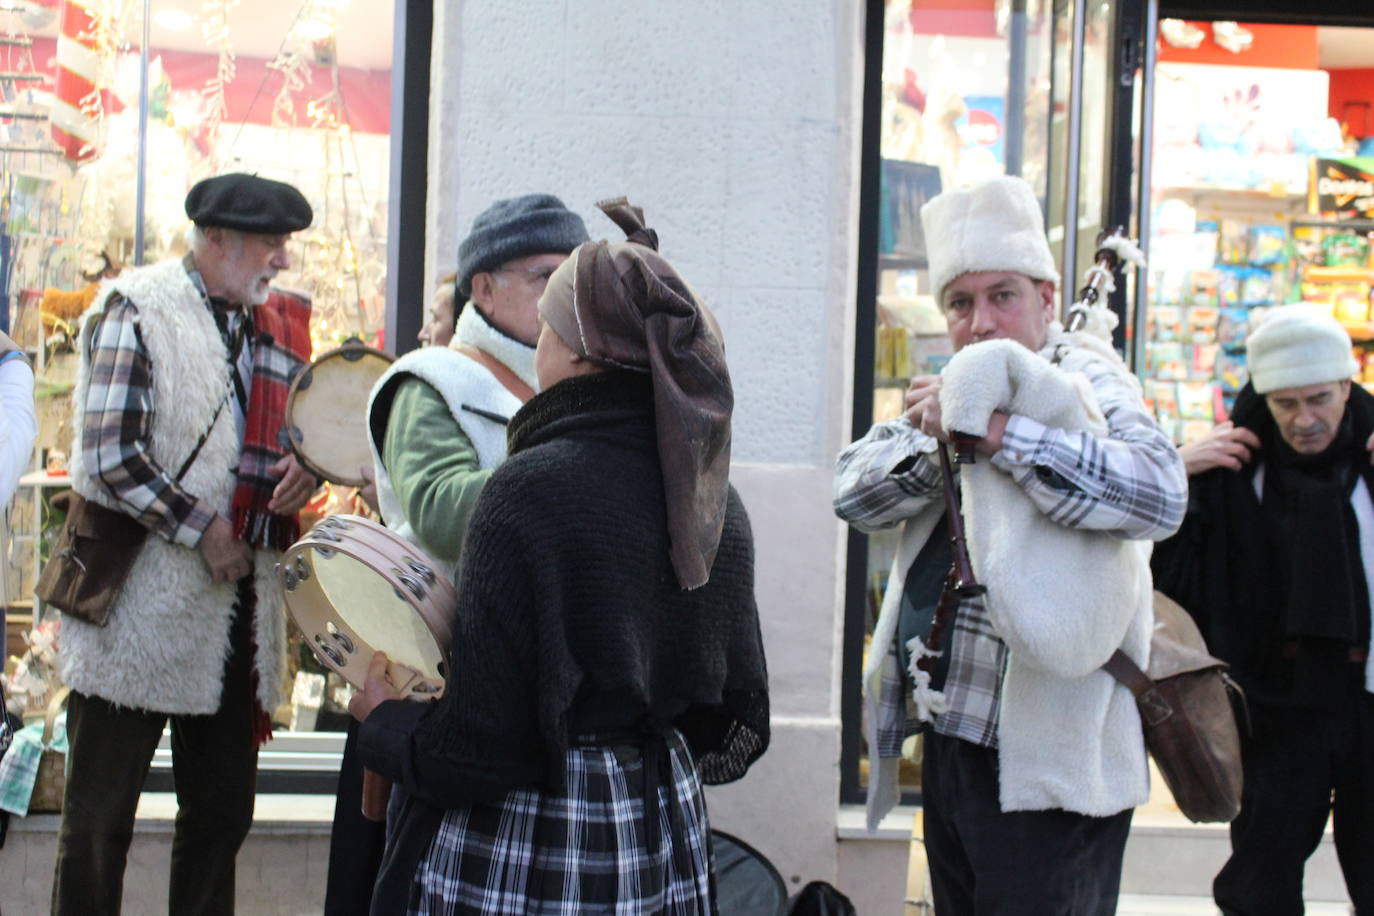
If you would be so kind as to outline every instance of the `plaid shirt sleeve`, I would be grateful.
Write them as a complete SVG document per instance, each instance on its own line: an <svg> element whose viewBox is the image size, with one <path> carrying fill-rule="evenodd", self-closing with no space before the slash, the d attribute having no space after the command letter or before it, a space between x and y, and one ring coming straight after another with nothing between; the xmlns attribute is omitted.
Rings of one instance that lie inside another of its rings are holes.
<svg viewBox="0 0 1374 916"><path fill-rule="evenodd" d="M871 532L893 527L916 515L942 494L941 470L934 456L936 441L913 428L903 417L874 425L866 435L843 450L837 460L832 503L836 515L860 531Z"/></svg>
<svg viewBox="0 0 1374 916"><path fill-rule="evenodd" d="M184 490L169 473L149 456L147 448L154 411L150 360L138 330L136 307L125 299L111 301L91 341L90 374L85 400L82 430L83 459L88 472L139 521L154 532L175 543L194 548L216 514L211 507Z"/></svg>
<svg viewBox="0 0 1374 916"><path fill-rule="evenodd" d="M1072 353L1063 363L1065 370L1082 372L1088 379L1108 423L1108 436L1051 428L1018 414L1010 417L1005 430L1002 449L992 458L994 465L1009 472L1039 509L1049 518L1064 526L1101 531L1122 538L1160 540L1172 535L1180 525L1187 507L1188 489L1185 467L1177 449L1148 413L1136 391L1120 373L1094 357Z"/></svg>

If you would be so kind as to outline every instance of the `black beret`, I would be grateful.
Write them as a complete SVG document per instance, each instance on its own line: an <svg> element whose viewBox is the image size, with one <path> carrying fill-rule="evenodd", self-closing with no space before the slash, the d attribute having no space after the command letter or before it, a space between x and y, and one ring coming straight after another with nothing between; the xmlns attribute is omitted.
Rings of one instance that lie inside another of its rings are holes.
<svg viewBox="0 0 1374 916"><path fill-rule="evenodd" d="M186 215L198 226L218 226L246 232L277 235L293 232L307 228L313 220L313 211L305 197L292 185L243 173L232 173L204 179L192 187L185 200Z"/></svg>

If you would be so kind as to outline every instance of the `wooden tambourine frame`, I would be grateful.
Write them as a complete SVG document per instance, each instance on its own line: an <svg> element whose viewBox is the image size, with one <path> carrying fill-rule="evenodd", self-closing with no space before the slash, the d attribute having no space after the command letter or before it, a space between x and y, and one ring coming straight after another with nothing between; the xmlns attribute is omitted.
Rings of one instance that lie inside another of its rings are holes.
<svg viewBox="0 0 1374 916"><path fill-rule="evenodd" d="M452 585L424 552L379 524L355 515L335 515L325 518L288 549L277 568L288 611L319 661L357 688L362 688L374 651L385 651L390 659L388 677L406 699L433 700L443 695L449 664L450 634L457 596Z"/></svg>
<svg viewBox="0 0 1374 916"><path fill-rule="evenodd" d="M296 375L290 386L285 409L286 421L280 444L294 452L301 464L317 476L336 484L359 487L365 483L357 469L372 464L367 425L367 404L372 387L395 359L389 354L358 342L351 342L321 355ZM341 398L341 403L317 404L312 408L311 403L331 393ZM341 372L350 374L346 384L340 385Z"/></svg>

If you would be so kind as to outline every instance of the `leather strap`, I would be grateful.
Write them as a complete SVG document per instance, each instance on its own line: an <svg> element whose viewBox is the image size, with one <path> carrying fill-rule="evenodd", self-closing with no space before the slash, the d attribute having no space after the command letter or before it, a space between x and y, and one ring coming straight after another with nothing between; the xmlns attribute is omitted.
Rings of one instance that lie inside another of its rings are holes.
<svg viewBox="0 0 1374 916"><path fill-rule="evenodd" d="M1154 682L1124 653L1118 648L1101 668L1130 690L1137 700L1154 687Z"/></svg>
<svg viewBox="0 0 1374 916"><path fill-rule="evenodd" d="M175 481L179 483L196 459L214 427L217 420L229 398L229 392L226 388L226 392L216 409L206 429L201 435L191 452L177 471Z"/></svg>
<svg viewBox="0 0 1374 916"><path fill-rule="evenodd" d="M486 352L466 344L452 344L451 348L477 362L485 368L515 397L523 404L535 396L534 390L505 365Z"/></svg>
<svg viewBox="0 0 1374 916"><path fill-rule="evenodd" d="M1129 689L1137 701L1137 706L1145 725L1153 727L1172 716L1174 711L1169 703L1156 688L1156 683L1119 648L1102 666L1103 670Z"/></svg>

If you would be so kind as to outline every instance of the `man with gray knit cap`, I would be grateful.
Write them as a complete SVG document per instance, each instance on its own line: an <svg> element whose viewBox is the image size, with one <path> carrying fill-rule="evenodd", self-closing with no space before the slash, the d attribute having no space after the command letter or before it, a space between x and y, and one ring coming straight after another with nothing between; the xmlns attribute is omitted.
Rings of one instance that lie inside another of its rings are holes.
<svg viewBox="0 0 1374 916"><path fill-rule="evenodd" d="M374 386L367 414L378 507L385 524L427 552L451 580L455 578L468 520L490 473L506 456L506 422L535 391L534 352L539 333L537 303L552 273L578 245L590 239L582 219L551 194L531 194L497 201L479 214L458 250L455 334L447 347L424 347L399 358ZM356 724L351 722L336 811L326 908L328 915L366 911L382 841L380 827L361 820L357 814L361 775L355 752Z"/></svg>
<svg viewBox="0 0 1374 916"><path fill-rule="evenodd" d="M871 830L897 799L897 763L905 737L923 727L922 788L924 835L936 911L942 916L1049 913L1094 916L1114 912L1132 808L1148 799L1148 774L1139 716L1130 693L1099 668L1118 648L1143 665L1153 619L1146 542L1172 535L1186 507L1183 462L1141 402L1138 386L1109 343L1084 331L1069 335L1055 319L1056 272L1035 194L1022 179L1007 177L940 194L921 209L929 260L929 288L944 311L955 355L942 375L913 378L902 417L878 424L839 456L834 487L835 513L863 532L901 526L901 536L864 674L870 771L868 817ZM951 440L951 429L979 435L975 463L961 466L958 483L975 574L987 584L987 593L940 602L952 564L938 444Z"/></svg>
<svg viewBox="0 0 1374 916"><path fill-rule="evenodd" d="M1250 382L1237 396L1231 419L1182 450L1190 475L1189 513L1177 536L1159 545L1153 560L1157 587L1193 613L1212 653L1228 662L1247 696L1251 729L1243 739L1244 784L1241 813L1231 825L1232 855L1214 881L1214 898L1225 914L1295 914L1303 912L1303 872L1334 811L1334 842L1356 913L1374 912L1374 690L1374 664L1370 663L1371 575L1374 571L1374 475L1369 452L1374 437L1374 398L1351 379L1357 368L1350 337L1337 321L1308 305L1276 309L1246 341Z"/></svg>

